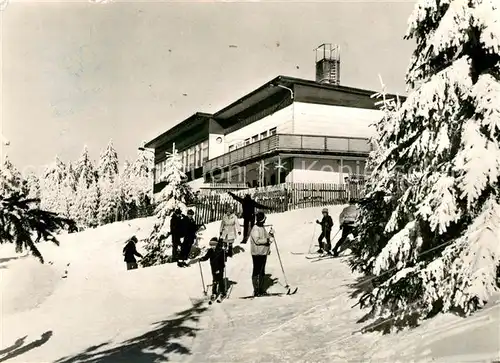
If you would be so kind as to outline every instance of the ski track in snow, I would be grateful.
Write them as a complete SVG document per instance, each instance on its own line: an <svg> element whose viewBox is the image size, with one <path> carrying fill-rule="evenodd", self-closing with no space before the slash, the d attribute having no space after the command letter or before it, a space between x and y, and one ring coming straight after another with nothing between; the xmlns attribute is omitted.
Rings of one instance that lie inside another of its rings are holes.
<svg viewBox="0 0 500 363"><path fill-rule="evenodd" d="M10 354L1 352L26 335L26 342L36 341L45 332L51 331L52 335L45 344L11 357L7 362L110 362L121 361L137 363L171 361L196 362L302 362L471 361L489 361L498 353L500 304L498 300L468 319L463 319L450 315L439 316L415 329L384 336L378 333L352 334L370 323L356 323L365 314L358 307L350 308L358 301L349 297L355 279L344 259L328 259L313 264L302 255L292 255L290 251L305 251L310 246L313 230L317 239L320 232L314 222L320 214L321 207L268 216L268 223L275 224L276 236L288 281L292 287L299 286L298 294L242 300L252 292L250 244L239 245L245 250L228 259L227 277L234 282L230 297L219 304L193 306L192 300L203 297L198 266L181 269L172 264L126 272L121 252L124 240L134 234L140 239L147 237L154 219L144 219L114 224L77 234L62 236L60 248L46 243L39 246L48 264L42 265L31 257L12 259L0 264L2 320L0 342L0 362ZM271 293L286 291L276 249L272 247L265 272L280 280L267 290ZM218 232L219 222L207 226L199 244L203 245ZM205 284L211 283L209 262L203 262ZM329 208L336 226L342 205ZM2 257L15 256L7 246L1 246Z"/></svg>

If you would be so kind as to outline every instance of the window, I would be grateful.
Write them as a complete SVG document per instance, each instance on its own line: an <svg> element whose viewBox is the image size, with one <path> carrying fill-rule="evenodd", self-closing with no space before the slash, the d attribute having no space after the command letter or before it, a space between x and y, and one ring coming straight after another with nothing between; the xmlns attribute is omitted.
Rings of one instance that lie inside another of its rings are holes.
<svg viewBox="0 0 500 363"><path fill-rule="evenodd" d="M258 133L256 136L255 134L252 138L252 142L254 142L258 141L259 137Z"/></svg>
<svg viewBox="0 0 500 363"><path fill-rule="evenodd" d="M202 162L201 161L201 145L197 145L196 148L196 167L200 167Z"/></svg>
<svg viewBox="0 0 500 363"><path fill-rule="evenodd" d="M202 163L206 162L209 158L209 146L207 141L206 141L202 143L201 151Z"/></svg>
<svg viewBox="0 0 500 363"><path fill-rule="evenodd" d="M270 128L269 133L271 135L276 135L277 131L277 128L276 127L271 129Z"/></svg>
<svg viewBox="0 0 500 363"><path fill-rule="evenodd" d="M263 131L260 135L260 139L263 139L267 137L268 136L268 132L266 130L264 133Z"/></svg>
<svg viewBox="0 0 500 363"><path fill-rule="evenodd" d="M157 163L156 165L155 163L155 180L157 184L160 180L161 172L161 163Z"/></svg>
<svg viewBox="0 0 500 363"><path fill-rule="evenodd" d="M187 158L186 153L184 150L181 154L182 154L182 159L183 171L186 171L187 162Z"/></svg>
<svg viewBox="0 0 500 363"><path fill-rule="evenodd" d="M250 143L250 138L249 138L245 140L245 145L251 144Z"/></svg>
<svg viewBox="0 0 500 363"><path fill-rule="evenodd" d="M229 152L233 151L235 149L235 145L230 145L228 149Z"/></svg>
<svg viewBox="0 0 500 363"><path fill-rule="evenodd" d="M195 151L191 148L189 149L188 150L188 165L187 169L190 170L194 168L195 164Z"/></svg>

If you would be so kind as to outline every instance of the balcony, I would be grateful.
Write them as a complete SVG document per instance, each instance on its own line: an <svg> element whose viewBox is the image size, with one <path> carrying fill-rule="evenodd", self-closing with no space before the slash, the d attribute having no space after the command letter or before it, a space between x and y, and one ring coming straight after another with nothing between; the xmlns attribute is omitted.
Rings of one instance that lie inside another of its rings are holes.
<svg viewBox="0 0 500 363"><path fill-rule="evenodd" d="M253 143L215 158L207 161L203 167L203 172L208 172L212 170L233 165L272 154L279 153L324 154L330 154L367 156L372 149L368 139L364 138L356 138L325 136L317 136L286 134L277 134Z"/></svg>

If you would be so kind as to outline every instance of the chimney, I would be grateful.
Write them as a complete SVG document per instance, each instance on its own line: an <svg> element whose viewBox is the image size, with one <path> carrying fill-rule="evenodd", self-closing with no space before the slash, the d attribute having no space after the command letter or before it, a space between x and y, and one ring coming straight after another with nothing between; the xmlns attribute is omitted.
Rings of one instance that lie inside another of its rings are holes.
<svg viewBox="0 0 500 363"><path fill-rule="evenodd" d="M326 84L339 85L340 81L340 47L337 45L333 45L330 43L326 43L321 45L315 49L316 53L316 82Z"/></svg>

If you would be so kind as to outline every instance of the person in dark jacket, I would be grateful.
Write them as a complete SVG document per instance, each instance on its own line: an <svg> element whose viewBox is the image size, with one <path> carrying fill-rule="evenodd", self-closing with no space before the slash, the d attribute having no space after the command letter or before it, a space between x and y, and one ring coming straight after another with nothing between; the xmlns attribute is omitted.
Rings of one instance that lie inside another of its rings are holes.
<svg viewBox="0 0 500 363"><path fill-rule="evenodd" d="M243 234L244 234L243 239L241 243L246 243L248 239L250 232L253 227L255 223L255 210L256 208L260 209L271 210L272 208L263 205L257 202L251 198L250 194L246 194L244 198L238 196L231 192L227 193L237 201L242 204L244 225L244 229Z"/></svg>
<svg viewBox="0 0 500 363"><path fill-rule="evenodd" d="M359 211L356 200L350 199L348 207L344 208L339 217L340 228L342 231L342 235L341 237L333 249L334 256L338 256L341 247L347 240L350 234L353 233L357 224L357 220L359 216Z"/></svg>
<svg viewBox="0 0 500 363"><path fill-rule="evenodd" d="M205 261L210 260L212 275L213 282L212 283L212 299L216 299L215 298L220 295L223 299L225 297L227 290L225 284L225 280L224 273L226 265L227 259L227 255L224 248L224 243L222 239L218 239L215 237L210 240L209 244L211 248L207 252L199 261Z"/></svg>
<svg viewBox="0 0 500 363"><path fill-rule="evenodd" d="M127 270L136 269L138 268L137 262L135 258L135 256L137 256L141 258L143 258L143 256L139 253L138 253L136 248L137 238L136 236L132 236L128 241L126 245L123 250L124 260L125 261L127 266Z"/></svg>
<svg viewBox="0 0 500 363"><path fill-rule="evenodd" d="M204 224L197 224L194 219L194 211L190 209L187 213L187 216L183 218L182 222L182 226L184 237L184 239L181 247L181 251L178 263L178 267L187 267L186 261L188 260L191 249L197 238L197 233L199 229Z"/></svg>
<svg viewBox="0 0 500 363"><path fill-rule="evenodd" d="M318 239L319 247L318 253L322 253L326 251L329 254L331 254L331 232L333 225L333 221L331 217L328 213L328 209L324 208L322 211L323 217L321 221L317 220L316 223L321 225L322 232ZM323 244L323 239L326 239L326 244Z"/></svg>
<svg viewBox="0 0 500 363"><path fill-rule="evenodd" d="M172 239L172 262L177 262L178 258L179 250L180 245L181 247L181 239L183 236L183 220L184 216L182 215L182 211L178 208L177 208L171 218L170 223L170 230L169 234L171 235Z"/></svg>

